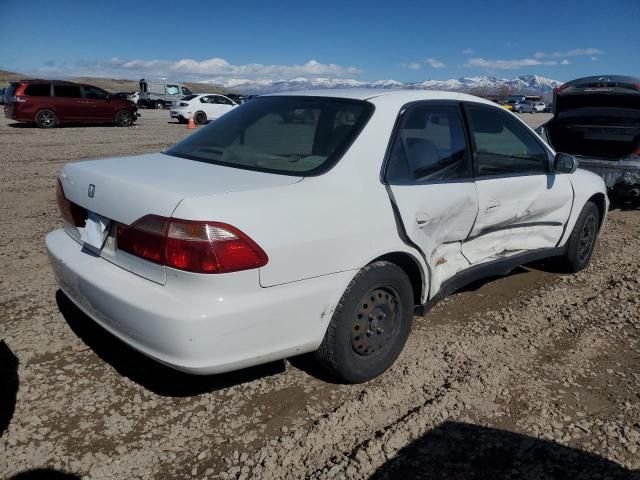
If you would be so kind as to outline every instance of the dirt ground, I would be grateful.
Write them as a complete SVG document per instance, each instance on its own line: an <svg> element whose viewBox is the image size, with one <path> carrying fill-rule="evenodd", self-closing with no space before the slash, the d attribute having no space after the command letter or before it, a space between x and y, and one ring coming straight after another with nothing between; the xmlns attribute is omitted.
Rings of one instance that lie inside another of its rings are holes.
<svg viewBox="0 0 640 480"><path fill-rule="evenodd" d="M355 386L337 385L318 371L306 356L220 376L194 377L168 370L126 347L81 314L56 288L42 241L47 232L61 225L54 197L55 177L64 163L76 159L137 154L161 150L190 133L184 126L169 122L167 111L144 111L136 127L126 129L104 126L64 128L48 131L22 126L0 118L0 264L0 478L52 478L53 471L70 473L68 478L223 478L325 478L574 479L579 478L640 479L640 210L628 205L614 205L589 269L571 277L555 273L552 264L538 264L521 268L509 276L476 284L442 301L423 317L417 317L406 349L390 371L370 383ZM547 118L544 113L522 116L535 127Z"/></svg>

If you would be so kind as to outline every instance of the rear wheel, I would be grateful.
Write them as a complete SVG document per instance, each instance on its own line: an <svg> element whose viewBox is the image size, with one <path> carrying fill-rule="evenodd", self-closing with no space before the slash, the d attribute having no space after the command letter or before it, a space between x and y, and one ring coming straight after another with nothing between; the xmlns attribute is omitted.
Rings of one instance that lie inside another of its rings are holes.
<svg viewBox="0 0 640 480"><path fill-rule="evenodd" d="M57 116L53 111L46 109L37 112L35 117L35 121L36 125L40 128L53 128L57 126L59 122Z"/></svg>
<svg viewBox="0 0 640 480"><path fill-rule="evenodd" d="M600 213L598 207L592 202L587 202L583 208L578 218L567 243L567 249L564 260L568 271L573 272L577 272L585 268L589 263L596 241L600 224Z"/></svg>
<svg viewBox="0 0 640 480"><path fill-rule="evenodd" d="M404 347L412 322L414 304L412 287L409 279L403 270L395 264L379 261L365 267L356 275L347 288L335 310L322 343L316 354L316 358L327 371L341 380L350 383L360 383L380 375L392 365Z"/></svg>
<svg viewBox="0 0 640 480"><path fill-rule="evenodd" d="M160 101L157 101L155 104L155 108L158 109L164 109L164 103Z"/></svg>
<svg viewBox="0 0 640 480"><path fill-rule="evenodd" d="M194 120L197 126L198 125L202 125L206 123L207 121L207 116L204 112L200 111L195 113Z"/></svg>
<svg viewBox="0 0 640 480"><path fill-rule="evenodd" d="M130 127L133 123L133 113L127 110L120 110L116 115L115 122L117 126L124 127Z"/></svg>

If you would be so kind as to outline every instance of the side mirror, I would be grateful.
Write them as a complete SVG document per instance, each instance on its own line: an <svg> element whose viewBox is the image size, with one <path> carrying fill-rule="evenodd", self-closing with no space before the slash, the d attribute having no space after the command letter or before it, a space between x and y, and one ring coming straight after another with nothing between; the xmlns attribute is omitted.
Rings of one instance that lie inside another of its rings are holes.
<svg viewBox="0 0 640 480"><path fill-rule="evenodd" d="M558 173L565 173L569 174L573 173L577 169L578 163L574 156L564 153L557 153L554 160L554 171Z"/></svg>
<svg viewBox="0 0 640 480"><path fill-rule="evenodd" d="M111 101L113 96L110 94L109 93L106 97L107 102L108 101Z"/></svg>

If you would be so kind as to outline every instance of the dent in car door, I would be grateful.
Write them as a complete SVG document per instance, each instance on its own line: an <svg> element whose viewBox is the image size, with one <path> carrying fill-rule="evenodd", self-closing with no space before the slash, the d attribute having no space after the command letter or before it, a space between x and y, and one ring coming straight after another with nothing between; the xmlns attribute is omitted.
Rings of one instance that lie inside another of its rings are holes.
<svg viewBox="0 0 640 480"><path fill-rule="evenodd" d="M527 128L511 115L495 107L476 105L466 107L471 135L473 140L479 208L477 219L469 238L462 247L463 253L471 264L493 259L500 255L527 250L555 247L560 239L571 210L573 198L573 190L568 176L551 172L549 153Z"/></svg>
<svg viewBox="0 0 640 480"><path fill-rule="evenodd" d="M466 239L473 226L477 214L478 204L476 186L472 179L470 153L465 136L460 108L455 102L421 102L406 109L401 115L389 154L385 176L408 238L424 253L431 270L431 292L435 293L442 283L460 271L469 267L469 263L461 253L462 242Z"/></svg>

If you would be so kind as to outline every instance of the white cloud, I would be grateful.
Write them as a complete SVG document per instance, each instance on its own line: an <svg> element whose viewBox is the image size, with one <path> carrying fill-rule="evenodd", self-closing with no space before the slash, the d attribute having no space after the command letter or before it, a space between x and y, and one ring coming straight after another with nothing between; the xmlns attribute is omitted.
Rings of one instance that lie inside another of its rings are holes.
<svg viewBox="0 0 640 480"><path fill-rule="evenodd" d="M330 63L322 63L312 59L303 64L263 64L255 63L235 65L222 58L212 58L203 60L187 59L182 59L174 61L166 60L128 60L115 57L107 61L89 62L80 62L75 65L61 64L43 67L39 70L45 73L62 73L68 76L73 75L145 76L164 77L185 80L196 80L213 76L231 77L262 78L274 79L281 78L291 78L299 76L317 77L322 76L344 77L362 73L358 68Z"/></svg>
<svg viewBox="0 0 640 480"><path fill-rule="evenodd" d="M570 64L570 61L567 59L565 59L561 61L560 64L562 65L566 65Z"/></svg>
<svg viewBox="0 0 640 480"><path fill-rule="evenodd" d="M581 48L577 49L574 49L562 52L563 51L545 52L538 52L534 53L534 57L539 59L544 58L551 57L555 58L564 57L585 56L600 55L604 53L602 50L594 48Z"/></svg>
<svg viewBox="0 0 640 480"><path fill-rule="evenodd" d="M474 50L470 48L464 49L462 53L466 55L470 55L474 53Z"/></svg>
<svg viewBox="0 0 640 480"><path fill-rule="evenodd" d="M536 59L532 59L528 58L524 59L508 60L496 60L480 58L472 58L464 65L467 67L477 67L491 69L516 69L527 66L546 65L555 65L558 63L553 60L547 61L543 61Z"/></svg>
<svg viewBox="0 0 640 480"><path fill-rule="evenodd" d="M427 65L428 64L433 68L442 68L446 66L444 63L434 58L428 58L426 61Z"/></svg>
<svg viewBox="0 0 640 480"><path fill-rule="evenodd" d="M590 57L592 61L598 61L598 57L594 56Z"/></svg>
<svg viewBox="0 0 640 480"><path fill-rule="evenodd" d="M418 62L412 62L408 64L407 63L406 68L413 70L417 70L420 69L422 65Z"/></svg>

